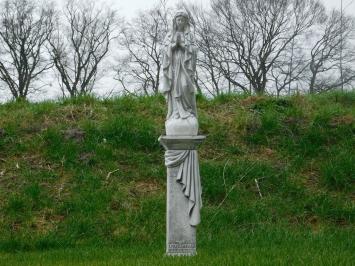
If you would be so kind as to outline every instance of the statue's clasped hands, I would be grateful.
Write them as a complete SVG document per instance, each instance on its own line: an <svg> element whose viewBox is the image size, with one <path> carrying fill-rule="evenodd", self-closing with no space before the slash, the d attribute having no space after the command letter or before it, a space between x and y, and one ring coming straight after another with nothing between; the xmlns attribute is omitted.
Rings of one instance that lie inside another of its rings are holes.
<svg viewBox="0 0 355 266"><path fill-rule="evenodd" d="M173 48L179 48L177 47L184 48L185 48L185 43L181 36L182 35L178 33L176 37L176 40L174 44L173 42Z"/></svg>

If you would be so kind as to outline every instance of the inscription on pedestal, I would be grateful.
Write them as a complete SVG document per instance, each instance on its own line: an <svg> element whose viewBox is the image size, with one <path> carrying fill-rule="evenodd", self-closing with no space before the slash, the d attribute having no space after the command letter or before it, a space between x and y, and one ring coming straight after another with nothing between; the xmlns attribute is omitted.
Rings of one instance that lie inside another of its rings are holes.
<svg viewBox="0 0 355 266"><path fill-rule="evenodd" d="M193 243L185 243L175 242L173 243L169 243L168 245L168 249L167 251L168 255L176 255L174 254L183 255L194 255L196 252L196 245Z"/></svg>

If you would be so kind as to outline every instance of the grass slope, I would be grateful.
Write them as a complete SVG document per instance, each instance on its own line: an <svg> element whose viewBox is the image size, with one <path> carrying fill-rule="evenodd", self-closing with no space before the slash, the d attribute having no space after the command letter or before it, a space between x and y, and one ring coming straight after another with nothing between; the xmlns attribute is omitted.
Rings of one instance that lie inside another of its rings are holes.
<svg viewBox="0 0 355 266"><path fill-rule="evenodd" d="M193 259L182 258L174 261L160 256L164 253L165 227L165 168L163 164L163 151L156 140L163 132L165 113L164 99L160 97L122 98L101 101L90 97L60 102L26 103L10 103L0 106L0 263L14 265L25 261L30 264L40 261L45 264L79 265L78 259L84 257L93 265L99 265L101 260L109 264L159 263L163 265L172 263L217 264L306 264L351 264L354 260L354 229L355 207L354 203L355 165L354 145L355 119L355 93L334 93L315 96L299 96L277 99L268 97L222 96L212 100L198 98L200 133L209 135L199 151L203 191L202 224L198 227L199 255ZM13 251L32 251L14 255ZM256 187L256 179L261 192Z"/></svg>

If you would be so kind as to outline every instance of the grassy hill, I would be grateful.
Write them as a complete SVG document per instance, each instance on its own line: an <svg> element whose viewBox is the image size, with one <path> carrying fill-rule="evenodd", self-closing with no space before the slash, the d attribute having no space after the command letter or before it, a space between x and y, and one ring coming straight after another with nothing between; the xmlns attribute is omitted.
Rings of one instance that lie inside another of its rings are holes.
<svg viewBox="0 0 355 266"><path fill-rule="evenodd" d="M326 264L349 265L354 262L355 238L354 220L355 216L355 93L334 93L315 96L296 96L278 99L269 97L223 96L210 100L198 97L200 133L209 136L199 151L203 196L202 222L198 229L198 256L194 258L181 258L173 261L163 257L165 244L165 168L163 164L163 150L156 139L164 132L165 105L163 97L122 98L107 100L98 100L90 97L58 102L28 103L10 103L0 106L0 264L36 263L40 257L43 264L80 265L99 265L103 261L109 264L150 263L161 264L236 264Z"/></svg>

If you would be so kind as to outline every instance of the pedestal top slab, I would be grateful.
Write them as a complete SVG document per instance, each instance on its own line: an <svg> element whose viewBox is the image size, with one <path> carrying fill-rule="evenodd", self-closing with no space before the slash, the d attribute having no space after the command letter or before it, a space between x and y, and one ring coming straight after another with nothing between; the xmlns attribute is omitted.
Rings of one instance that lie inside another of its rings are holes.
<svg viewBox="0 0 355 266"><path fill-rule="evenodd" d="M206 138L206 136L202 135L199 135L195 136L160 136L158 140L159 140L160 144L167 150L196 150L198 145L202 143Z"/></svg>

